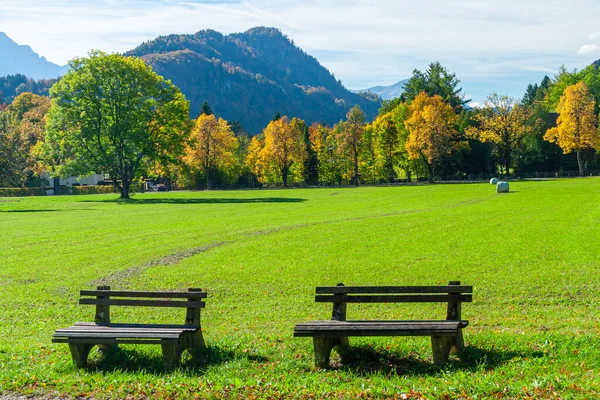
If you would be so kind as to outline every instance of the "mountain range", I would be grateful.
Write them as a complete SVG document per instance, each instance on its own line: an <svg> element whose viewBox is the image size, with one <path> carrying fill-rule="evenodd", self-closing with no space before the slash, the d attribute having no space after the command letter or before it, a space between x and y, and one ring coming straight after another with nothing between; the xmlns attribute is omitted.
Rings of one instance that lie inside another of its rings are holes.
<svg viewBox="0 0 600 400"><path fill-rule="evenodd" d="M375 86L367 89L359 90L353 90L352 92L360 94L361 93L370 93L375 94L383 100L391 100L400 97L404 91L404 85L409 81L406 79L398 82L392 85L388 86Z"/></svg>
<svg viewBox="0 0 600 400"><path fill-rule="evenodd" d="M191 103L191 115L196 118L203 102L207 101L217 115L231 121L239 121L248 132L255 133L263 129L276 113L303 118L307 123L320 122L332 124L344 119L351 106L359 105L370 118L375 116L380 105L378 101L351 92L314 58L297 47L290 39L275 28L257 27L242 33L225 35L212 30L203 30L194 34L163 36L139 46L125 54L140 57L159 74L170 80L179 87Z"/></svg>
<svg viewBox="0 0 600 400"><path fill-rule="evenodd" d="M0 32L0 76L19 74L35 79L39 79L56 78L62 75L68 70L68 66L60 66L50 62L36 54L28 45L20 45L16 43L3 32Z"/></svg>

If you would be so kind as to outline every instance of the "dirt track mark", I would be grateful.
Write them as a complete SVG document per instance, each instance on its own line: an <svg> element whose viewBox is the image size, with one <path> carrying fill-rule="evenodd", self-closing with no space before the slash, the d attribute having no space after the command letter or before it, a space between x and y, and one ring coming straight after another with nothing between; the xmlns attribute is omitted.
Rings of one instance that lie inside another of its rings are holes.
<svg viewBox="0 0 600 400"><path fill-rule="evenodd" d="M449 209L467 205L477 204L489 200L485 198L478 199L467 200L457 203L451 204L441 207L431 207L427 208L393 212L359 217L348 217L334 220L322 221L318 221L309 223L299 224L281 227L269 229L264 229L248 232L242 236L249 237L260 236L275 233L294 230L309 227L323 225L327 225L346 222L391 217L410 214L428 212L440 209Z"/></svg>
<svg viewBox="0 0 600 400"><path fill-rule="evenodd" d="M202 253L214 248L224 245L228 243L223 241L200 247L185 250L167 255L158 259L152 260L140 265L135 266L119 271L114 272L106 276L90 282L91 285L110 285L114 283L119 283L120 286L131 279L139 276L147 270L147 269L158 266L169 266L177 264L184 259L191 257L197 254Z"/></svg>

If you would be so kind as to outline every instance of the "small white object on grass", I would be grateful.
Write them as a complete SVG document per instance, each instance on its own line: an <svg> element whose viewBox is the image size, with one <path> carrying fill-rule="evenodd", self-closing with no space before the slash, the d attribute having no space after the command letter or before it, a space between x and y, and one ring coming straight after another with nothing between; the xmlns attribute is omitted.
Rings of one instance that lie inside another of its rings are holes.
<svg viewBox="0 0 600 400"><path fill-rule="evenodd" d="M492 185L496 185L498 182L498 178L494 177L495 178L490 179L490 184Z"/></svg>
<svg viewBox="0 0 600 400"><path fill-rule="evenodd" d="M496 184L497 192L498 193L508 193L509 191L509 183L505 181L501 181Z"/></svg>

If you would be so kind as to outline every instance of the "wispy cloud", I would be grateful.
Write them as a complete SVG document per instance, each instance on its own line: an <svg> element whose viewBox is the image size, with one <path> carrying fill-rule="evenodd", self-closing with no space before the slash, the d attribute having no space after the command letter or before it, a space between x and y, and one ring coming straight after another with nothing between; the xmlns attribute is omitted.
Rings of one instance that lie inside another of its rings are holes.
<svg viewBox="0 0 600 400"><path fill-rule="evenodd" d="M600 52L600 34L597 23L600 16L600 4L595 0L572 0L567 8L562 0L513 0L495 1L463 0L305 0L301 2L290 0L100 0L96 1L72 0L22 0L18 2L0 0L0 29L21 44L27 44L51 61L63 64L72 57L86 54L90 49L97 48L107 51L125 51L159 35L174 33L193 33L201 29L211 28L225 33L238 32L259 25L278 27L307 52L314 55L350 88L362 88L379 84L391 84L410 75L413 68L423 69L432 61L439 60L462 79L466 90L476 96L482 96L480 86L484 81L493 86L489 90L503 92L509 82L516 92L506 93L515 96L521 95L527 83L539 80L546 74L551 74L563 63L570 68L580 68L590 63Z"/></svg>
<svg viewBox="0 0 600 400"><path fill-rule="evenodd" d="M583 46L578 50L577 54L583 55L594 54L599 54L600 52L600 45L596 44L587 44Z"/></svg>

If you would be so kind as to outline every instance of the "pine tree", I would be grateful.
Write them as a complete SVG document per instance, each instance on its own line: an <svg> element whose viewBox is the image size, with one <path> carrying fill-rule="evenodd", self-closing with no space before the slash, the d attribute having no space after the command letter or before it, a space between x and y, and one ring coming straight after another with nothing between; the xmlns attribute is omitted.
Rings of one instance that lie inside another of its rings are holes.
<svg viewBox="0 0 600 400"><path fill-rule="evenodd" d="M205 101L201 106L200 115L213 115L214 113L210 106L209 106L208 102Z"/></svg>

